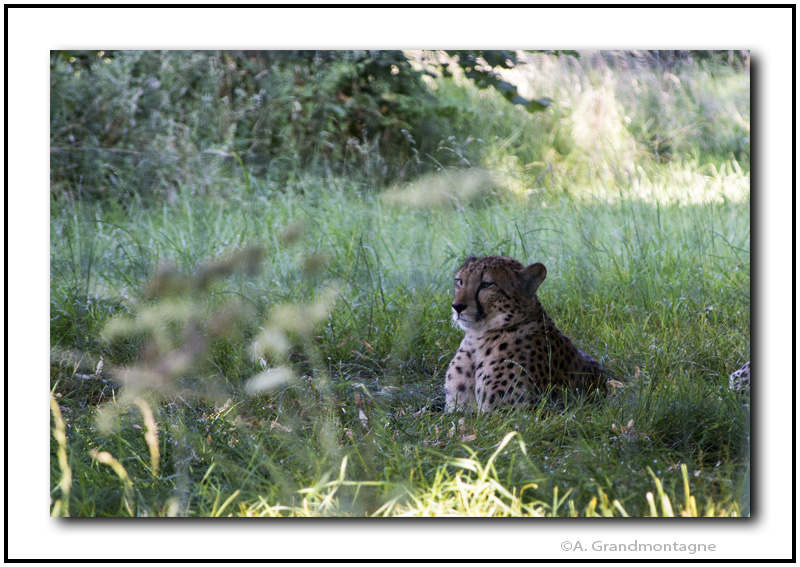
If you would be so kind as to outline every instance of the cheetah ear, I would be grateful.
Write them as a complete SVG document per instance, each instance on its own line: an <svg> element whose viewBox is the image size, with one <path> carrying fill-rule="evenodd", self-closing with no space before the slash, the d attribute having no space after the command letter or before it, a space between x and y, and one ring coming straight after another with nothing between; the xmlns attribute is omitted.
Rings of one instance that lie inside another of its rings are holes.
<svg viewBox="0 0 800 567"><path fill-rule="evenodd" d="M540 263L535 263L524 268L518 272L523 288L532 296L545 279L547 274L547 271L544 265Z"/></svg>

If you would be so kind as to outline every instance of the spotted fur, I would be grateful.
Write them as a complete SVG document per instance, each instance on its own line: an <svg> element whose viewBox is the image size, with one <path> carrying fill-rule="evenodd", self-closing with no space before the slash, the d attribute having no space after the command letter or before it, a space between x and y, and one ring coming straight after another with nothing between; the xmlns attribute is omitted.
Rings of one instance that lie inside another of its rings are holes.
<svg viewBox="0 0 800 567"><path fill-rule="evenodd" d="M484 412L504 404L519 404L537 400L546 390L588 392L598 388L604 383L603 372L595 359L579 349L557 329L537 298L536 291L546 277L546 268L539 263L524 267L515 259L491 256L483 258L469 257L455 275L455 296L452 306L453 321L465 331L465 336L448 369L445 382L447 411L476 408Z"/></svg>
<svg viewBox="0 0 800 567"><path fill-rule="evenodd" d="M744 394L749 394L750 390L750 363L749 361L742 366L742 367L731 374L729 378L729 388L732 390L738 391Z"/></svg>

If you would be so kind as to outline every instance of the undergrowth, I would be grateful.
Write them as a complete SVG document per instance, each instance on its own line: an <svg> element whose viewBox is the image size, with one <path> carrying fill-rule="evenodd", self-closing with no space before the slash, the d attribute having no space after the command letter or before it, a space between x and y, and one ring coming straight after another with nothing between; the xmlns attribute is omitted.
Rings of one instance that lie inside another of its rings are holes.
<svg viewBox="0 0 800 567"><path fill-rule="evenodd" d="M527 69L531 89L556 101L551 110L530 116L495 94L454 81L431 80L437 97L463 106L474 117L462 133L443 136L437 150L462 160L438 174L381 186L371 177L300 168L299 162L282 161L291 175L262 174L240 159L232 169L174 164L166 193L121 192L119 201L89 191L53 190L51 204L51 514L76 516L417 516L450 515L537 516L732 516L749 514L749 407L726 387L728 374L750 358L750 273L749 145L734 151L735 115L748 119L741 72L692 68L635 72L587 57L577 61L560 59ZM466 416L442 413L444 372L462 336L450 322L451 276L465 256L491 254L545 263L549 273L539 297L560 329L626 385L605 398ZM689 103L721 117L726 138L691 125ZM638 89L667 95L631 99L632 80ZM135 168L106 179L124 180Z"/></svg>

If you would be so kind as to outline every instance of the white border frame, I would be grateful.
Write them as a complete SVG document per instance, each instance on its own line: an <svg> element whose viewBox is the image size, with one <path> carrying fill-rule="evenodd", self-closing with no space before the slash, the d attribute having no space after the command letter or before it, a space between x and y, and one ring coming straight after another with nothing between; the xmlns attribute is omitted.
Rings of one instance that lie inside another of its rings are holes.
<svg viewBox="0 0 800 567"><path fill-rule="evenodd" d="M786 392L794 384L791 318L787 308L794 291L788 252L792 234L792 119L792 20L790 9L734 8L727 4L719 8L465 8L463 4L445 8L372 9L310 8L237 9L161 8L13 8L8 11L8 201L9 205L7 270L9 286L8 397L8 558L286 558L442 558L615 559L614 554L566 554L558 548L565 539L654 542L668 539L715 542L717 553L673 556L675 560L702 559L788 558L792 556L793 496L793 400ZM753 519L707 521L383 521L182 521L67 521L48 518L48 423L43 381L48 374L49 292L49 102L47 61L49 49L190 48L376 48L739 48L752 50L754 107L754 266L756 385L760 415L755 415ZM640 557L622 554L617 558L672 558L667 555Z"/></svg>

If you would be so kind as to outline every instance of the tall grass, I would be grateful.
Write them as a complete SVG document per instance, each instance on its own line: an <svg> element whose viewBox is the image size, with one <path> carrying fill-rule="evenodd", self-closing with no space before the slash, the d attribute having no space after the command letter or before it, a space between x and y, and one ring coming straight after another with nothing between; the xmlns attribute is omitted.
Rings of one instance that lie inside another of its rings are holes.
<svg viewBox="0 0 800 567"><path fill-rule="evenodd" d="M695 143L706 135L675 138L696 90L741 105L741 76L721 71L708 80L695 68L671 78L640 70L638 88L663 90L683 103L655 97L675 111L653 128L673 136L670 160L641 145L635 125L660 107L629 98L633 72L589 60L544 62L527 69L534 89L561 102L551 114L522 114L495 95L451 82L438 82L437 95L459 101L476 117L474 143L455 137L440 147L490 171L491 184L482 172L419 178L382 192L358 179L296 171L291 182L249 174L198 194L190 178L170 199L134 208L54 194L51 216L51 388L56 402L51 464L53 515L243 515L390 515L745 515L749 513L749 412L738 397L726 389L728 374L749 358L749 156ZM606 399L469 416L441 413L443 373L461 338L449 321L451 274L465 255L503 254L549 267L539 297L560 328L627 385ZM606 146L588 138L600 123L616 141ZM483 150L467 155L473 143Z"/></svg>
<svg viewBox="0 0 800 567"><path fill-rule="evenodd" d="M237 297L263 325L282 303L309 303L338 280L336 306L308 338L313 349L294 350L293 358L301 383L264 397L246 395L245 381L263 370L247 345L255 339L258 325L246 322L240 342L220 339L207 354L202 370L221 384L235 409L220 413L202 404L184 417L187 429L193 414L207 429L181 435L223 436L230 467L246 467L229 478L252 478L258 493L273 475L260 472L269 453L285 454L306 474L281 473L310 482L353 450L358 480L405 478L410 471L395 462L420 442L427 468L448 453L463 454L458 435L447 437L453 417L432 411L441 403L440 382L460 335L448 322L449 279L463 254L506 254L547 264L551 274L540 296L561 328L631 386L600 406L581 407L581 418L545 413L541 419L556 426L555 432L530 422L527 415L472 418L478 437L472 443L487 451L509 427L522 427L528 443L535 438L561 468L531 458L517 483L530 474L550 475L543 487L588 483L585 489L572 491L578 507L600 487L612 493L616 468L628 453L631 470L641 494L652 488L641 458L662 471L686 462L701 476L705 466L715 470L704 489L736 500L728 485L738 474L746 418L736 399L725 390L726 375L748 356L748 205L659 205L630 200L592 206L561 197L540 203L514 195L459 210L396 210L377 198L365 200L330 190L326 199L296 207L289 194L243 208L234 204L200 205L193 202L155 215L145 211L129 222L133 230L96 240L83 268L91 282L83 301L114 306L69 319L73 304L54 304L54 313L84 327L80 336L97 336L118 311L153 309L139 290L127 288L123 280L113 294L92 273L123 271L127 259L116 254L119 242L147 240L149 254L191 273L204 255L216 256L249 242L273 243L260 278L236 277L211 291L195 308L202 313L220 312L223 299ZM90 347L83 356L104 357L110 367L130 364L135 342ZM87 387L62 370L55 388L64 401L83 402ZM305 236L291 246L277 244L278 233L301 222ZM54 241L53 270L73 260ZM307 403L318 404L318 423L297 415ZM635 423L624 441L614 434L613 423ZM140 447L142 472L148 475L145 440L127 439ZM75 348L72 331L54 338L54 344ZM311 257L327 261L322 271L303 270ZM249 427L259 441L239 441ZM376 437L388 443L380 452L371 445ZM201 452L215 464L216 458L207 446ZM163 415L158 423L170 423L176 416ZM166 302L154 311L166 317ZM323 398L317 390L324 379Z"/></svg>

